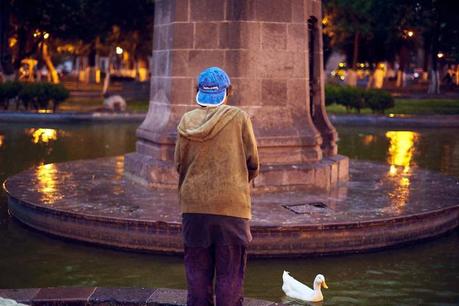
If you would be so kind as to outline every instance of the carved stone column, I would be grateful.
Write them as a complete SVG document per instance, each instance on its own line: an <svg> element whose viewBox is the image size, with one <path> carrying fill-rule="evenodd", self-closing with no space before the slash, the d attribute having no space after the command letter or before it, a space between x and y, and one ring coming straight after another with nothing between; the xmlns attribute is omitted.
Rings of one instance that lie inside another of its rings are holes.
<svg viewBox="0 0 459 306"><path fill-rule="evenodd" d="M347 179L347 158L341 157L324 160L323 156L336 155L336 132L328 120L324 106L321 38L316 43L313 56L316 60L317 97L314 101L315 114L311 113L309 82L308 18L318 14L319 25L316 31L320 38L320 2L309 0L165 0L156 2L150 107L145 120L138 129L136 152L126 155L125 164L126 175L138 181L160 188L176 188L177 180L173 163L173 156L176 134L176 127L183 113L197 106L194 101L197 75L206 67L219 66L226 70L230 77L234 88L234 94L228 103L242 108L251 115L257 139L262 167L260 177L253 183L257 191L268 191L300 189L311 187L329 188L338 182L338 178ZM340 177L338 164L342 164Z"/></svg>

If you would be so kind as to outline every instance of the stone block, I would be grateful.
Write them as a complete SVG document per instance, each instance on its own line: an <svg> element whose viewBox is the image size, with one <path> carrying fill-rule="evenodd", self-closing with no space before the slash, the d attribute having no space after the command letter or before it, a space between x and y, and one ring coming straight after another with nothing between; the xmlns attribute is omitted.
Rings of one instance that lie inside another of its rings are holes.
<svg viewBox="0 0 459 306"><path fill-rule="evenodd" d="M170 63L167 64L169 70L171 70L171 76L180 77L190 76L189 71L189 52L191 51L185 50L171 50L170 53Z"/></svg>
<svg viewBox="0 0 459 306"><path fill-rule="evenodd" d="M335 186L338 182L339 167L337 162L330 164L330 182L331 186Z"/></svg>
<svg viewBox="0 0 459 306"><path fill-rule="evenodd" d="M153 50L161 50L170 49L171 43L172 42L170 34L172 26L170 24L167 24L163 25L155 25L154 29L153 40Z"/></svg>
<svg viewBox="0 0 459 306"><path fill-rule="evenodd" d="M340 156L343 158L339 161L338 170L338 179L340 183L343 182L345 182L349 180L349 158L345 156Z"/></svg>
<svg viewBox="0 0 459 306"><path fill-rule="evenodd" d="M257 63L257 76L261 78L297 78L304 77L305 73L305 54L301 52L290 52L278 50L261 50L258 52Z"/></svg>
<svg viewBox="0 0 459 306"><path fill-rule="evenodd" d="M196 78L202 70L208 67L215 66L222 66L224 62L224 51L219 51L221 50L215 51L216 50L211 51L203 50L193 50L189 52L189 75Z"/></svg>
<svg viewBox="0 0 459 306"><path fill-rule="evenodd" d="M186 305L187 295L187 291L184 290L160 288L155 291L147 301L147 305L151 306L156 305Z"/></svg>
<svg viewBox="0 0 459 306"><path fill-rule="evenodd" d="M292 0L256 0L256 17L258 21L286 22L290 22L292 19Z"/></svg>
<svg viewBox="0 0 459 306"><path fill-rule="evenodd" d="M189 1L191 0L175 0L175 21L189 21Z"/></svg>
<svg viewBox="0 0 459 306"><path fill-rule="evenodd" d="M168 31L172 31L173 37L173 42L171 48L176 49L189 49L193 48L193 44L194 38L193 31L194 31L192 23L175 23L171 26L172 28Z"/></svg>
<svg viewBox="0 0 459 306"><path fill-rule="evenodd" d="M41 289L37 288L27 288L25 289L0 289L0 297L6 298L7 299L11 299L19 303L25 303L29 304L29 303L38 292Z"/></svg>
<svg viewBox="0 0 459 306"><path fill-rule="evenodd" d="M256 66L257 64L257 53L253 51L243 50L229 50L225 52L225 62L223 67L230 77L230 78L237 77L248 77L255 78L257 70Z"/></svg>
<svg viewBox="0 0 459 306"><path fill-rule="evenodd" d="M161 1L156 1L155 4L155 15L154 19L155 25L160 25L167 24L174 21L175 4L175 0L169 1L171 0L163 0Z"/></svg>
<svg viewBox="0 0 459 306"><path fill-rule="evenodd" d="M220 35L219 48L226 49L247 49L256 50L260 48L260 24L257 23L239 22L220 23Z"/></svg>
<svg viewBox="0 0 459 306"><path fill-rule="evenodd" d="M256 16L255 7L255 0L227 0L227 6L226 19L235 21L240 20L255 20Z"/></svg>
<svg viewBox="0 0 459 306"><path fill-rule="evenodd" d="M166 50L156 51L157 50L153 51L152 64L152 76L169 76L171 72L170 70L171 66L169 65L170 61L170 52Z"/></svg>
<svg viewBox="0 0 459 306"><path fill-rule="evenodd" d="M90 305L145 305L147 300L153 293L156 289L148 288L96 288L95 292L91 296L89 300Z"/></svg>
<svg viewBox="0 0 459 306"><path fill-rule="evenodd" d="M287 80L283 79L279 80L268 79L264 79L262 82L262 90L261 88L262 96L262 105L285 106L287 103Z"/></svg>
<svg viewBox="0 0 459 306"><path fill-rule="evenodd" d="M260 81L255 79L249 78L231 78L233 89L233 95L230 97L229 104L232 105L244 106L249 105L257 105L261 99L261 90Z"/></svg>
<svg viewBox="0 0 459 306"><path fill-rule="evenodd" d="M280 23L262 23L262 49L287 49L287 25Z"/></svg>
<svg viewBox="0 0 459 306"><path fill-rule="evenodd" d="M328 167L317 167L315 170L315 184L318 186L323 186L321 187L328 190L329 188L330 190L330 168Z"/></svg>
<svg viewBox="0 0 459 306"><path fill-rule="evenodd" d="M66 305L85 306L89 298L96 288L92 287L93 288L43 288L34 296L32 304L39 306Z"/></svg>
<svg viewBox="0 0 459 306"><path fill-rule="evenodd" d="M192 83L192 78L171 78L171 83L170 100L171 104L189 104L193 103L194 96L193 92Z"/></svg>
<svg viewBox="0 0 459 306"><path fill-rule="evenodd" d="M300 23L304 26L307 19L304 14L304 1L306 0L292 0L292 22L296 23Z"/></svg>
<svg viewBox="0 0 459 306"><path fill-rule="evenodd" d="M289 24L288 26L287 43L287 48L288 50L304 52L308 48L307 41L307 29L305 24Z"/></svg>
<svg viewBox="0 0 459 306"><path fill-rule="evenodd" d="M190 0L190 5L191 3L190 9L191 21L219 21L224 20L225 10L225 1L205 0Z"/></svg>
<svg viewBox="0 0 459 306"><path fill-rule="evenodd" d="M195 24L196 29L195 27L194 48L197 49L214 49L218 48L219 36L218 23L200 22Z"/></svg>
<svg viewBox="0 0 459 306"><path fill-rule="evenodd" d="M297 79L288 79L287 84L287 104L299 112L303 114L306 112L307 108L306 108L308 100L307 95L306 88L306 84L307 80L304 78L299 78Z"/></svg>

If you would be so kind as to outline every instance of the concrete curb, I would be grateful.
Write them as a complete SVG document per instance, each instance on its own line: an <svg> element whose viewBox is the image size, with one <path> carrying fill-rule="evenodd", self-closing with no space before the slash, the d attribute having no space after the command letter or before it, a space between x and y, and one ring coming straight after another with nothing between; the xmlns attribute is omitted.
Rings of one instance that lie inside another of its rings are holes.
<svg viewBox="0 0 459 306"><path fill-rule="evenodd" d="M129 305L133 306L137 305L148 306L160 305L164 306L181 305L186 305L187 290L160 288L113 288L91 287L86 288L76 287L58 288L38 288L16 289L0 289L0 297L6 298L17 302L35 306L66 305L82 306L97 305ZM269 306L284 305L273 302L249 298L245 298L243 306Z"/></svg>
<svg viewBox="0 0 459 306"><path fill-rule="evenodd" d="M459 128L459 115L441 115L423 116L413 115L397 115L393 117L377 115L328 115L332 123L338 125L370 126L393 127L431 127L454 128Z"/></svg>
<svg viewBox="0 0 459 306"><path fill-rule="evenodd" d="M45 114L33 113L11 112L0 112L0 122L23 123L86 123L98 123L121 122L140 122L144 120L146 113L104 113L100 112L88 113L59 113Z"/></svg>
<svg viewBox="0 0 459 306"><path fill-rule="evenodd" d="M431 127L454 128L459 128L459 115L434 115L430 116L420 115L397 115L393 117L378 115L331 115L329 117L333 124L340 125L360 126L409 127ZM122 122L141 122L145 119L146 113L104 113L100 112L86 113L68 112L64 113L48 114L13 112L0 112L0 122L23 123L65 123L69 124L74 123L99 123Z"/></svg>

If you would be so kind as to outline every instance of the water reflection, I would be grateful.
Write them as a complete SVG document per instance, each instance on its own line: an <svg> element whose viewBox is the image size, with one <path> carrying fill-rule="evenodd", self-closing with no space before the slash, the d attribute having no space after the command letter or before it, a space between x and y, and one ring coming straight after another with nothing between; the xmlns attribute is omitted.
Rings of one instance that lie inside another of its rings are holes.
<svg viewBox="0 0 459 306"><path fill-rule="evenodd" d="M56 201L63 197L59 195L57 187L58 178L57 175L57 169L55 164L47 164L39 166L36 170L36 177L38 181L38 188L41 195L41 201L47 204L52 204Z"/></svg>
<svg viewBox="0 0 459 306"><path fill-rule="evenodd" d="M418 137L417 133L410 131L386 131L386 137L390 139L390 145L388 149L388 155L387 160L390 165L389 173L388 174L391 180L394 185L394 189L388 195L392 202L392 208L399 212L403 209L407 202L410 194L410 178L411 174L410 171L412 162L413 154L415 150L415 142Z"/></svg>
<svg viewBox="0 0 459 306"><path fill-rule="evenodd" d="M57 131L56 129L42 128L32 128L27 130L27 134L32 136L32 140L34 144L43 143L47 143L51 141L57 140Z"/></svg>
<svg viewBox="0 0 459 306"><path fill-rule="evenodd" d="M390 145L388 149L388 155L387 162L391 165L389 173L392 176L396 175L400 170L404 173L409 173L410 168L413 155L415 149L414 144L418 137L417 133L410 131L388 131L385 135L390 141Z"/></svg>
<svg viewBox="0 0 459 306"><path fill-rule="evenodd" d="M4 135L0 134L0 147L2 147L4 143L4 139L5 139Z"/></svg>
<svg viewBox="0 0 459 306"><path fill-rule="evenodd" d="M376 139L375 135L367 134L369 135L363 135L361 139L363 144L368 146L372 144L375 140Z"/></svg>

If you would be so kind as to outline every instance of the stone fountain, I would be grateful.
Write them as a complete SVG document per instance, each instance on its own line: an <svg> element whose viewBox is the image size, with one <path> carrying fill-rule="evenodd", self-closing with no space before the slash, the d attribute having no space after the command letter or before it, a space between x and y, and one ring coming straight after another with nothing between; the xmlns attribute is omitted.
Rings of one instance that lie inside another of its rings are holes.
<svg viewBox="0 0 459 306"><path fill-rule="evenodd" d="M324 103L324 85L321 25L321 1L196 1L161 1L156 5L150 107L146 118L137 131L137 151L126 156L125 165L126 172L130 177L155 188L176 188L178 179L173 166L173 158L177 125L184 112L195 107L196 78L203 69L210 66L220 66L230 74L235 92L229 103L245 109L251 115L257 139L262 168L260 177L254 181L255 191L266 192L311 189L329 189L348 179L348 158L337 155L336 132L326 114Z"/></svg>
<svg viewBox="0 0 459 306"><path fill-rule="evenodd" d="M203 68L220 65L230 75L235 91L229 103L244 109L251 115L258 143L261 163L261 175L254 182L251 256L299 256L309 254L331 254L362 251L392 246L439 235L457 227L459 222L459 193L455 179L419 169L398 173L386 165L354 161L349 164L348 158L337 154L337 134L325 112L321 22L321 2L314 0L166 0L156 2L150 107L147 116L137 131L136 152L119 157L45 165L19 174L8 179L4 185L9 197L9 209L12 215L29 226L54 235L93 243L149 252L178 254L182 252L180 216L176 192L177 180L173 160L177 124L183 113L197 106L194 102L196 77Z"/></svg>

